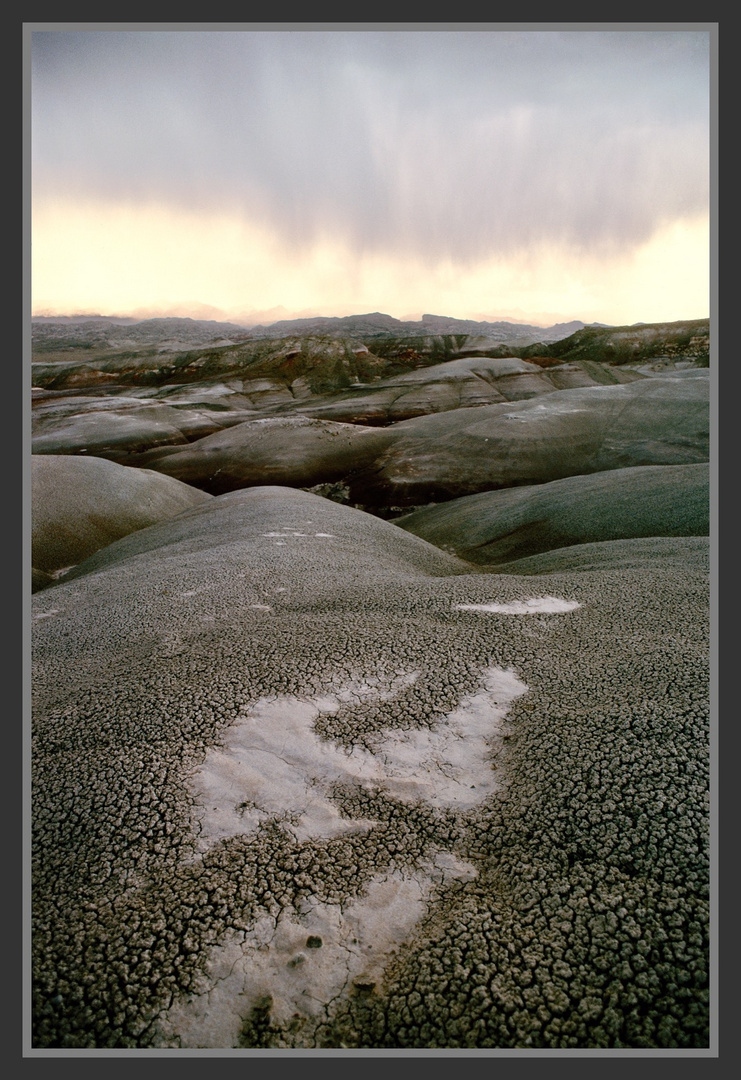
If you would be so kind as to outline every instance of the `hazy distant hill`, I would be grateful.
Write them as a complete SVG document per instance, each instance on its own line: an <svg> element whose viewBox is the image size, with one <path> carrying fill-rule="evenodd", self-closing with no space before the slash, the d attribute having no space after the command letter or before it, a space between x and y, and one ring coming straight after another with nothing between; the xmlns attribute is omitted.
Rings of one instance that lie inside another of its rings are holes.
<svg viewBox="0 0 741 1080"><path fill-rule="evenodd" d="M223 346L254 340L315 337L364 343L380 348L400 342L423 349L422 340L449 339L445 354L458 351L466 341L472 352L488 354L500 347L506 352L536 343L549 343L567 336L584 327L584 323L575 321L546 328L524 324L467 320L429 314L416 321L401 321L381 312L360 315L282 320L269 325L250 327L229 322L172 317L137 320L116 316L87 315L79 316L40 316L32 318L32 348L35 356L52 353L94 350L173 352L205 346Z"/></svg>
<svg viewBox="0 0 741 1080"><path fill-rule="evenodd" d="M264 350L273 357L263 375L272 375L276 356L281 363L308 351L311 356L308 369L317 377L315 352L319 351L332 368L338 360L338 348L354 371L349 382L372 375L357 368L359 354L374 356L373 377L381 378L455 358L517 356L546 367L556 363L597 363L613 365L685 362L697 367L709 365L709 319L611 326L574 321L545 328L524 324L467 320L425 313L419 321L403 321L379 312L361 315L282 320L267 326L246 327L230 322L173 317L132 320L125 317L100 315L40 317L32 318L32 354L36 361L89 363L118 358L162 365L161 354L183 359L178 368L195 364L193 374L205 367L223 375L245 365L258 366Z"/></svg>
<svg viewBox="0 0 741 1080"><path fill-rule="evenodd" d="M524 345L537 341L551 341L568 336L585 326L584 322L574 321L545 328L527 324L517 324L505 321L494 322L469 320L425 313L418 321L403 321L379 312L340 317L320 317L279 321L266 326L258 325L250 328L250 336L271 338L301 334L317 334L349 338L368 339L439 335L484 335L499 342Z"/></svg>
<svg viewBox="0 0 741 1080"><path fill-rule="evenodd" d="M76 349L167 347L179 348L243 340L248 332L246 328L235 323L174 317L137 320L113 316L90 315L86 316L40 316L32 318L32 344L34 353Z"/></svg>

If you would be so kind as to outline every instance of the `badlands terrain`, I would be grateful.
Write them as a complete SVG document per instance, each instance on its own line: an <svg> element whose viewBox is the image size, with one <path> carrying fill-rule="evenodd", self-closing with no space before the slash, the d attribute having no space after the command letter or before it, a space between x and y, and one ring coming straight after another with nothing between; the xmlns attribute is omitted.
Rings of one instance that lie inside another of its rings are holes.
<svg viewBox="0 0 741 1080"><path fill-rule="evenodd" d="M709 331L707 319L659 325L528 327L425 316L417 325L374 314L346 319L294 321L253 329L191 320L37 319L32 326L32 1040L35 1048L294 1050L700 1049L709 1047Z"/></svg>

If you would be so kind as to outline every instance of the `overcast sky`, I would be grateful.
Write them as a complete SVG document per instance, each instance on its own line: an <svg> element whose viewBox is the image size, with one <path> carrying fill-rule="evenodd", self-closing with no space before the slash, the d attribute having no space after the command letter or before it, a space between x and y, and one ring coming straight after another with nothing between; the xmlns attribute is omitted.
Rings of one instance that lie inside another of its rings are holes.
<svg viewBox="0 0 741 1080"><path fill-rule="evenodd" d="M475 318L509 317L543 324L575 318L615 324L708 316L709 92L709 31L353 30L206 30L196 23L193 30L33 31L32 44L33 309L35 313L175 314L260 321L303 314L341 315L379 310L400 318L432 313Z"/></svg>

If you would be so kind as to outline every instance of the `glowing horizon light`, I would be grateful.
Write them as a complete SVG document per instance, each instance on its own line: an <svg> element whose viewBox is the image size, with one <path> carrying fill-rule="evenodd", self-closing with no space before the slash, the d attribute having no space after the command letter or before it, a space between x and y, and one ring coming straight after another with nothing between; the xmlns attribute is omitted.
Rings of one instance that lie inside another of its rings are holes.
<svg viewBox="0 0 741 1080"><path fill-rule="evenodd" d="M605 258L552 247L459 267L449 261L427 265L421 257L362 253L329 236L296 251L256 224L227 215L199 214L156 204L141 206L41 200L33 212L32 315L94 314L140 318L170 316L213 319L249 325L289 318L354 315L376 310L403 320L412 311L491 321L509 317L486 312L517 312L517 320L543 326L575 320L616 325L709 317L709 225L706 217L670 223L634 252Z"/></svg>

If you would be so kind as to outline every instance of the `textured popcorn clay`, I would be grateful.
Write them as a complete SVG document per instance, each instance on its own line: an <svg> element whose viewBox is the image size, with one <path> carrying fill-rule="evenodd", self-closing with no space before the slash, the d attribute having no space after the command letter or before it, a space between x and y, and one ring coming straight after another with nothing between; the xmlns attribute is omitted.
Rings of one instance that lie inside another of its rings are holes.
<svg viewBox="0 0 741 1080"><path fill-rule="evenodd" d="M709 1046L708 917L708 571L706 539L658 538L585 545L521 572L483 573L386 521L304 492L266 487L233 492L118 541L78 566L70 579L33 597L33 1045L37 1048L596 1048L701 1048Z"/></svg>

